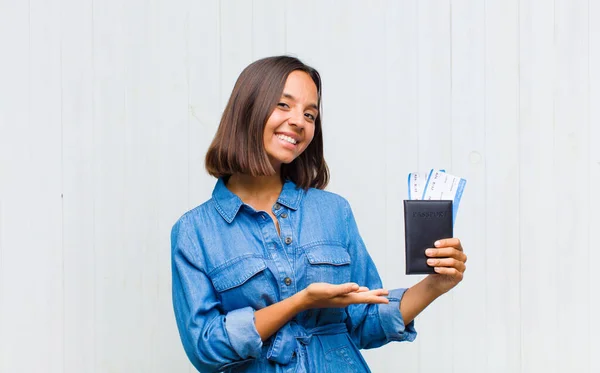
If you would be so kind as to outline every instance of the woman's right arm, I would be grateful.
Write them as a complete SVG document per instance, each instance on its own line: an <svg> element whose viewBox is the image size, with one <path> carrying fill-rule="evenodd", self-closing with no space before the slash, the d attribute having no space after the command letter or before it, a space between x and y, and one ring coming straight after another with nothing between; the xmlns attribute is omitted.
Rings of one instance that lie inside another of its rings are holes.
<svg viewBox="0 0 600 373"><path fill-rule="evenodd" d="M353 283L348 283L336 285L324 283L313 283L305 289L286 299L255 312L255 323L257 331L263 341L267 339L275 333L298 313L305 310L313 308L343 308L351 304L364 303L380 304L389 302L387 298L388 292L383 289L370 290Z"/></svg>
<svg viewBox="0 0 600 373"><path fill-rule="evenodd" d="M194 231L192 224L184 217L176 223L171 232L172 286L173 307L179 332L186 354L194 366L201 372L217 372L258 356L261 350L262 343L254 324L254 310L250 307L224 312L210 278L206 275L203 262L199 255L201 251L197 240L191 239L189 233Z"/></svg>

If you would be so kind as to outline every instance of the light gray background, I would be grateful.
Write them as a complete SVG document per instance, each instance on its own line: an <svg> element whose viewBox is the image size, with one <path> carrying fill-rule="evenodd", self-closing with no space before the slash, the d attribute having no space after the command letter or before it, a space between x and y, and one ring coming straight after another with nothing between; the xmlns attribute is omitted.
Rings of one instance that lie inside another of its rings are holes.
<svg viewBox="0 0 600 373"><path fill-rule="evenodd" d="M456 290L435 302L417 320L418 340L411 344L393 344L365 354L375 372L600 372L598 341L600 304L597 233L600 229L600 3L596 0L333 1L69 0L0 0L0 372L192 372L177 336L171 305L169 231L178 216L209 198L214 182L203 170L203 158L236 77L248 63L263 56L287 53L298 56L322 72L326 158L333 174L329 189L351 201L363 236L388 288L409 286L421 278L404 276L402 200L406 197L407 173L437 167L469 179L455 228L469 255L467 278Z"/></svg>

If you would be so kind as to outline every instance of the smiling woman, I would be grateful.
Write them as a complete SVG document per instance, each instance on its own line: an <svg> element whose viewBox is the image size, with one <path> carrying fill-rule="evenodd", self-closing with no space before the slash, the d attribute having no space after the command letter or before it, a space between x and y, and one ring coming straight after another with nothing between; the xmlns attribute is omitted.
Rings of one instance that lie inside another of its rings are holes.
<svg viewBox="0 0 600 373"><path fill-rule="evenodd" d="M323 143L319 111L321 90L321 80L318 72L295 58L284 56L278 56L256 61L245 69L237 80L223 115L215 137L206 155L206 167L209 173L217 178L230 176L237 173L259 176L271 175L276 172L280 174L282 180L289 178L295 181L298 186L304 188L311 187L322 188L327 185L329 177L328 169L323 156ZM283 159L278 159L279 153L278 149L287 138L286 144L300 141L297 146L285 148L288 152Z"/></svg>
<svg viewBox="0 0 600 373"><path fill-rule="evenodd" d="M236 83L205 161L208 172L218 179L210 200L183 215L172 228L173 299L175 314L183 346L191 362L200 372L370 372L359 350L378 347L393 341L413 341L416 336L413 318L436 298L452 288L462 279L466 258L458 239L441 240L431 252L437 274L428 277L410 289L384 290L375 266L361 238L350 206L344 198L324 190L329 178L328 168L324 159L320 109L321 97L321 81L318 72L295 58L280 56L256 61L244 70Z"/></svg>

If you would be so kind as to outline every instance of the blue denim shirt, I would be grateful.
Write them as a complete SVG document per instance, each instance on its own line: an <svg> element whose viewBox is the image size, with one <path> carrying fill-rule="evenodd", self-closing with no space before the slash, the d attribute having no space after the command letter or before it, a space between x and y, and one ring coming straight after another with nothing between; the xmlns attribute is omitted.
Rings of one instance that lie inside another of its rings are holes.
<svg viewBox="0 0 600 373"><path fill-rule="evenodd" d="M399 303L405 289L390 290L389 304L375 305L358 304L342 308L311 309L300 313L263 343L255 327L254 311L288 298L314 282L341 283L354 282L372 289L381 288L382 284L376 268L363 243L348 202L336 194L316 189L302 190L289 180L285 183L276 204L271 207L280 224L280 235L268 213L254 209L228 190L223 180L218 179L210 200L183 215L172 228L172 277L174 311L184 349L194 366L201 372L370 372L358 349L379 347L391 341L413 341L417 335L412 322L405 327L399 308Z"/></svg>

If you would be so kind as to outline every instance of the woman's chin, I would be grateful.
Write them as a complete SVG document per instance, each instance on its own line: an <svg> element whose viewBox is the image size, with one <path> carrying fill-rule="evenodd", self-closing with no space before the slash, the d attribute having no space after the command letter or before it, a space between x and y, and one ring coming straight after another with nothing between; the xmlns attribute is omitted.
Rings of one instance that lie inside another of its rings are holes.
<svg viewBox="0 0 600 373"><path fill-rule="evenodd" d="M277 173L279 173L283 165L287 165L291 163L296 159L291 157L290 157L286 157L284 158L270 159L273 169L277 171Z"/></svg>

